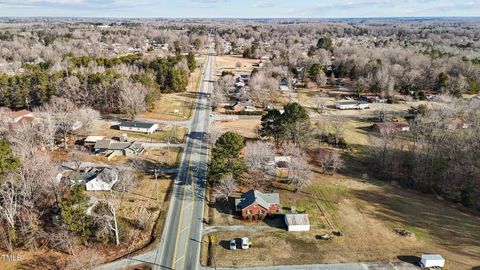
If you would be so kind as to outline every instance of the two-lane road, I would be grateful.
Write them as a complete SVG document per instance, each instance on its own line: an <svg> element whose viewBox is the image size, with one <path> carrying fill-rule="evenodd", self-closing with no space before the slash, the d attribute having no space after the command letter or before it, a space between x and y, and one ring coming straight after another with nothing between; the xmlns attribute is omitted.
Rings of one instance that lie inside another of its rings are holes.
<svg viewBox="0 0 480 270"><path fill-rule="evenodd" d="M214 53L213 44L211 44L203 71L202 80L198 89L199 93L191 122L190 132L186 142L178 175L175 181L164 229L160 243L154 250L133 257L122 259L96 268L99 269L121 269L140 264L147 264L156 269L199 269L200 251L202 238L203 218L208 158L208 151L207 136L211 106L207 94L211 93L213 86L213 73Z"/></svg>
<svg viewBox="0 0 480 270"><path fill-rule="evenodd" d="M204 209L206 180L208 157L208 146L206 138L209 123L210 107L210 101L206 94L211 92L212 87L213 55L213 48L211 48L207 57L203 76L199 91L199 96L197 101L190 134L187 140L184 159L180 169L180 173L174 188L174 192L167 216L167 222L164 230L160 247L160 265L172 269L197 269L199 262L203 214Z"/></svg>

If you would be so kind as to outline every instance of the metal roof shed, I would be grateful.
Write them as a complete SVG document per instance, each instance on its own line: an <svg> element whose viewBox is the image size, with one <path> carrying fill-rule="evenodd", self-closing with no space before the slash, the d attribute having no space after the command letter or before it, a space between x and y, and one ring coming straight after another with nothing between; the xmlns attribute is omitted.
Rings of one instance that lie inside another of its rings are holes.
<svg viewBox="0 0 480 270"><path fill-rule="evenodd" d="M285 217L284 217L288 232L289 231L309 231L310 229L310 222L309 224L308 214L300 214L297 213L293 214L285 214Z"/></svg>
<svg viewBox="0 0 480 270"><path fill-rule="evenodd" d="M421 266L425 268L440 267L444 267L445 261L445 260L441 255L437 254L424 254L421 256L421 260L420 262Z"/></svg>

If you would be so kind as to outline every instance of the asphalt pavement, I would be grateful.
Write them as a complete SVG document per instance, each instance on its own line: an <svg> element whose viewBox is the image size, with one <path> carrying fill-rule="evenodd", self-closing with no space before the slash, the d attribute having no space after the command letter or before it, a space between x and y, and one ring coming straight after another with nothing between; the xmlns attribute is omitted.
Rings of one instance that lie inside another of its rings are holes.
<svg viewBox="0 0 480 270"><path fill-rule="evenodd" d="M186 142L178 174L175 180L164 229L160 243L154 250L139 255L121 259L98 267L95 269L122 269L141 264L150 265L154 270L165 269L199 269L200 253L203 226L202 222L204 209L208 156L207 134L209 123L209 117L211 109L210 100L206 94L211 92L213 88L213 71L214 53L213 44L211 44L202 75L202 80L199 87L199 93L191 122L190 132Z"/></svg>

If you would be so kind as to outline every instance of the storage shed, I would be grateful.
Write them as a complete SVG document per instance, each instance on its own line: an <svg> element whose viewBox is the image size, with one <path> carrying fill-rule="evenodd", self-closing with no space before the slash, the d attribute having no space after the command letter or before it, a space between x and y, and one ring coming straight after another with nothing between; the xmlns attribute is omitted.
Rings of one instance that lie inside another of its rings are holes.
<svg viewBox="0 0 480 270"><path fill-rule="evenodd" d="M310 229L310 225L308 217L308 214L302 214L297 213L293 214L285 214L285 217L284 217L288 232L289 231L309 231Z"/></svg>
<svg viewBox="0 0 480 270"><path fill-rule="evenodd" d="M421 259L420 264L422 268L444 267L445 261L445 260L441 255L437 254L423 254L421 257Z"/></svg>

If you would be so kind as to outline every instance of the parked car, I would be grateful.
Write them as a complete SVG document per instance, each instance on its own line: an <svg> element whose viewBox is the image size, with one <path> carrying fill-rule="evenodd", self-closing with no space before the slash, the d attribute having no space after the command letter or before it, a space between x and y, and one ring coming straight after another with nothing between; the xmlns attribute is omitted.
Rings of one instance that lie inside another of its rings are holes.
<svg viewBox="0 0 480 270"><path fill-rule="evenodd" d="M231 250L236 250L236 241L237 240L233 239L231 241L230 239L229 248Z"/></svg>
<svg viewBox="0 0 480 270"><path fill-rule="evenodd" d="M243 237L242 239L241 237L242 242L242 246L241 244L242 249L248 249L249 247L249 243L250 243L248 238L247 237Z"/></svg>

